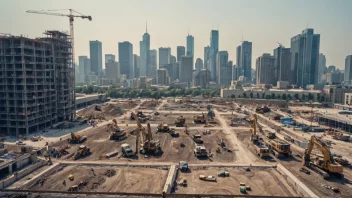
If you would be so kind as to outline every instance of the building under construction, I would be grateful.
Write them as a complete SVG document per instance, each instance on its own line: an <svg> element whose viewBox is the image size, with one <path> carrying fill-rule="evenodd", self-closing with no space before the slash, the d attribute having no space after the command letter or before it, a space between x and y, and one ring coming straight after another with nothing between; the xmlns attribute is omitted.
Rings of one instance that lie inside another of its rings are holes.
<svg viewBox="0 0 352 198"><path fill-rule="evenodd" d="M71 42L69 35L65 33L57 31L46 31L43 38L32 39L20 36L4 35L0 35L0 133L13 136L24 135L40 131L53 125L54 123L74 118L75 108L74 77Z"/></svg>

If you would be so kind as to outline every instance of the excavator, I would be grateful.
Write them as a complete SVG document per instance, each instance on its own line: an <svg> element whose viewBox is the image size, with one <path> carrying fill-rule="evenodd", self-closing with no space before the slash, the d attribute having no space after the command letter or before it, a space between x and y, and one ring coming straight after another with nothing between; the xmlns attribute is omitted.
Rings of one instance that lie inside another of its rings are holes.
<svg viewBox="0 0 352 198"><path fill-rule="evenodd" d="M68 139L68 142L72 144L79 144L83 142L87 139L87 136L83 136L78 134L76 134L72 132L71 133L71 138Z"/></svg>
<svg viewBox="0 0 352 198"><path fill-rule="evenodd" d="M88 147L84 145L80 145L80 146L77 151L76 151L72 157L73 160L76 160L80 158L89 154L90 152L90 148L88 148Z"/></svg>
<svg viewBox="0 0 352 198"><path fill-rule="evenodd" d="M186 121L184 117L182 116L181 116L177 117L177 119L175 121L176 128L177 127L183 127L184 126Z"/></svg>
<svg viewBox="0 0 352 198"><path fill-rule="evenodd" d="M250 130L252 134L250 138L251 141L255 144L257 144L259 140L259 135L257 135L257 124L258 126L257 120L257 116L255 113L252 118L250 120L250 124L252 129Z"/></svg>
<svg viewBox="0 0 352 198"><path fill-rule="evenodd" d="M110 136L109 137L110 140L122 140L126 139L126 133L125 131L120 129L117 123L116 119L113 119L113 124L109 124L108 126L111 131L112 131Z"/></svg>
<svg viewBox="0 0 352 198"><path fill-rule="evenodd" d="M175 129L174 128L170 128L168 125L163 122L157 126L157 132L164 132L168 133L173 137L179 137L179 133L175 131Z"/></svg>
<svg viewBox="0 0 352 198"><path fill-rule="evenodd" d="M311 136L308 147L305 151L302 163L304 164L302 165L308 167L311 169L319 173L324 179L329 179L330 175L335 174L343 178L343 169L342 165L341 165L335 161L327 145L322 141L316 137L315 136ZM319 155L312 157L311 155L314 145L319 149L322 154L323 155Z"/></svg>
<svg viewBox="0 0 352 198"><path fill-rule="evenodd" d="M206 122L206 117L203 115L205 114L201 115L194 116L194 120L193 118L194 123L198 123L205 124Z"/></svg>
<svg viewBox="0 0 352 198"><path fill-rule="evenodd" d="M147 124L148 132L146 138L147 139L141 146L141 153L144 154L151 154L158 155L162 154L162 152L160 142L159 140L153 140L152 135L150 124L149 123Z"/></svg>

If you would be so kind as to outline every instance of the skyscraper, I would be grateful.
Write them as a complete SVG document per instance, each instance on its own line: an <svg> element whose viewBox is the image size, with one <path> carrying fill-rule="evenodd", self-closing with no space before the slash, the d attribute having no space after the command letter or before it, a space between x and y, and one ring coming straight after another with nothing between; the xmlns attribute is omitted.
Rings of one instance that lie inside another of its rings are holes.
<svg viewBox="0 0 352 198"><path fill-rule="evenodd" d="M140 67L139 76L146 76L151 77L151 72L149 50L150 52L150 36L147 31L147 25L146 27L146 31L143 36L143 40L141 41L140 42Z"/></svg>
<svg viewBox="0 0 352 198"><path fill-rule="evenodd" d="M157 67L157 50L154 49L149 51L150 68L150 74L147 76L151 78L156 77Z"/></svg>
<svg viewBox="0 0 352 198"><path fill-rule="evenodd" d="M112 60L108 60L108 61L109 62L105 63L106 73L106 78L114 82L112 83L115 84L119 81L118 80L120 75L120 71L119 64L118 62Z"/></svg>
<svg viewBox="0 0 352 198"><path fill-rule="evenodd" d="M237 56L237 66L240 71L241 72L237 72L241 77L243 73L244 78L245 76L248 81L251 81L251 77L252 55L252 42L244 41L243 40L241 45L237 47L236 58Z"/></svg>
<svg viewBox="0 0 352 198"><path fill-rule="evenodd" d="M199 73L197 75L195 79L196 86L198 86L202 88L207 88L210 81L210 71L206 69L201 69Z"/></svg>
<svg viewBox="0 0 352 198"><path fill-rule="evenodd" d="M96 40L97 41L90 41L90 58L91 64L90 62L91 67L91 71L98 75L102 72L102 44L100 41Z"/></svg>
<svg viewBox="0 0 352 198"><path fill-rule="evenodd" d="M209 70L210 70L208 62L209 62L209 55L210 49L209 45L207 46L205 46L204 49L204 68L208 69Z"/></svg>
<svg viewBox="0 0 352 198"><path fill-rule="evenodd" d="M240 45L236 47L236 72L234 72L235 74L235 80L238 80L239 76L243 76L243 69L241 65L241 45Z"/></svg>
<svg viewBox="0 0 352 198"><path fill-rule="evenodd" d="M194 56L194 37L192 35L188 35L187 38L187 50L186 55L189 56Z"/></svg>
<svg viewBox="0 0 352 198"><path fill-rule="evenodd" d="M274 71L276 71L275 73L275 77L277 80L278 81L289 81L290 72L291 56L290 48L285 48L285 47L280 45L279 47L274 49L274 56L275 60Z"/></svg>
<svg viewBox="0 0 352 198"><path fill-rule="evenodd" d="M345 65L344 80L345 84L351 85L352 83L351 84L352 78L352 55L348 55L345 60Z"/></svg>
<svg viewBox="0 0 352 198"><path fill-rule="evenodd" d="M274 69L275 59L274 57L267 53L264 53L264 54L256 59L256 83L257 85L262 84L274 84L276 81L275 76L273 73Z"/></svg>
<svg viewBox="0 0 352 198"><path fill-rule="evenodd" d="M163 69L158 69L157 72L157 84L164 85L168 85L168 80L169 82L168 78L169 80L168 72L167 70L162 68Z"/></svg>
<svg viewBox="0 0 352 198"><path fill-rule="evenodd" d="M133 60L134 66L134 78L139 78L140 76L140 57L138 55L134 54L134 62Z"/></svg>
<svg viewBox="0 0 352 198"><path fill-rule="evenodd" d="M210 41L210 52L209 54L210 66L209 66L211 74L211 79L212 81L216 81L216 75L217 77L216 68L216 57L218 52L219 46L219 34L218 30L211 30Z"/></svg>
<svg viewBox="0 0 352 198"><path fill-rule="evenodd" d="M120 74L125 74L128 80L129 79L133 79L134 77L134 73L133 54L133 46L130 42L126 41L122 42L119 42L118 44L119 58L120 70Z"/></svg>
<svg viewBox="0 0 352 198"><path fill-rule="evenodd" d="M105 63L108 63L109 61L110 60L115 61L115 55L111 54L105 54Z"/></svg>
<svg viewBox="0 0 352 198"><path fill-rule="evenodd" d="M177 46L177 61L181 61L181 57L184 56L185 56L185 47L183 46Z"/></svg>
<svg viewBox="0 0 352 198"><path fill-rule="evenodd" d="M78 57L79 61L79 68L80 78L78 79L76 79L76 81L78 80L78 82L84 83L85 75L85 60L89 58L86 56L80 56Z"/></svg>
<svg viewBox="0 0 352 198"><path fill-rule="evenodd" d="M319 63L318 59L320 44L320 34L315 34L313 29L308 28L302 31L302 34L300 34L291 38L291 66L290 70L291 76L290 84L295 84L300 87L304 87L309 84L317 84L318 80L318 63Z"/></svg>
<svg viewBox="0 0 352 198"><path fill-rule="evenodd" d="M196 75L201 71L199 70L203 69L203 60L201 58L197 58L196 61L195 66L196 72L195 76Z"/></svg>
<svg viewBox="0 0 352 198"><path fill-rule="evenodd" d="M160 68L164 65L170 64L171 48L167 47L169 48L165 48L161 47L159 49L159 68Z"/></svg>
<svg viewBox="0 0 352 198"><path fill-rule="evenodd" d="M190 83L192 82L193 72L193 57L191 56L184 56L182 57L181 58L180 74L179 79L182 82L186 82Z"/></svg>
<svg viewBox="0 0 352 198"><path fill-rule="evenodd" d="M216 70L216 74L217 74L216 78L216 82L219 84L226 86L228 86L231 84L232 76L232 65L231 67L228 63L228 52L226 51L219 51L217 55Z"/></svg>
<svg viewBox="0 0 352 198"><path fill-rule="evenodd" d="M318 83L322 83L322 77L324 70L326 66L326 58L324 54L323 53L319 53L319 58L318 62L319 60L318 67Z"/></svg>

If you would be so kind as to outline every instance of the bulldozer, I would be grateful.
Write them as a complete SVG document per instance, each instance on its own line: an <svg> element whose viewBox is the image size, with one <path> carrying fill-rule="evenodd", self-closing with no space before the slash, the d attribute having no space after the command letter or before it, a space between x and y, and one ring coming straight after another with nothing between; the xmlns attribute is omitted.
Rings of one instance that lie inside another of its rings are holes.
<svg viewBox="0 0 352 198"><path fill-rule="evenodd" d="M84 145L80 145L78 149L72 157L73 160L76 160L89 154L90 152L90 148L88 148L88 147Z"/></svg>
<svg viewBox="0 0 352 198"><path fill-rule="evenodd" d="M302 160L303 165L315 171L321 175L324 179L328 179L330 176L335 174L343 178L343 169L342 165L341 165L335 161L327 145L322 141L315 136L311 136L308 146L304 153L303 162ZM314 146L315 146L319 149L322 154L321 156L317 155L313 157L311 155Z"/></svg>
<svg viewBox="0 0 352 198"><path fill-rule="evenodd" d="M127 138L126 133L123 129L122 131L117 124L117 123L116 119L113 119L113 124L109 124L108 126L111 131L112 131L110 136L109 137L110 140L123 140Z"/></svg>
<svg viewBox="0 0 352 198"><path fill-rule="evenodd" d="M203 115L199 115L195 116L194 117L193 119L194 123L199 124L200 123L201 124L205 124L206 122L206 117L204 115L203 113Z"/></svg>
<svg viewBox="0 0 352 198"><path fill-rule="evenodd" d="M250 138L251 141L255 144L257 144L259 140L259 135L257 135L257 116L255 113L252 118L250 120L250 124L252 129L250 130L252 134Z"/></svg>
<svg viewBox="0 0 352 198"><path fill-rule="evenodd" d="M282 140L274 139L268 141L267 146L269 148L270 152L274 154L277 157L287 157L291 156L292 152L290 146L290 144Z"/></svg>
<svg viewBox="0 0 352 198"><path fill-rule="evenodd" d="M182 116L181 116L177 117L177 119L175 121L176 128L177 127L183 127L184 126L186 121L184 117Z"/></svg>
<svg viewBox="0 0 352 198"><path fill-rule="evenodd" d="M86 139L87 141L87 136L83 136L78 134L76 134L72 132L71 133L71 138L68 139L68 142L72 144L79 144L85 141Z"/></svg>

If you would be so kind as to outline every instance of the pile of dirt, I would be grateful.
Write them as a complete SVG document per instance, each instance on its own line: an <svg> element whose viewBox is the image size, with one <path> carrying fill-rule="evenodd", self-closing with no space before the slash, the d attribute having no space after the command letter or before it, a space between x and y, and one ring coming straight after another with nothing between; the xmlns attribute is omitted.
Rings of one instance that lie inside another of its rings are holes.
<svg viewBox="0 0 352 198"><path fill-rule="evenodd" d="M105 174L106 176L111 177L115 175L116 175L116 171L111 169L110 169L106 171Z"/></svg>

